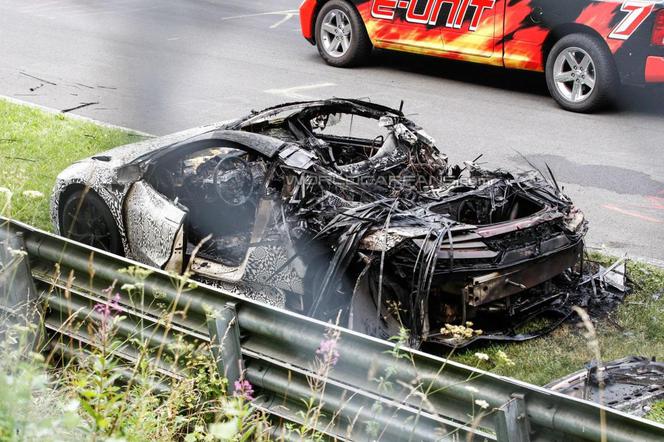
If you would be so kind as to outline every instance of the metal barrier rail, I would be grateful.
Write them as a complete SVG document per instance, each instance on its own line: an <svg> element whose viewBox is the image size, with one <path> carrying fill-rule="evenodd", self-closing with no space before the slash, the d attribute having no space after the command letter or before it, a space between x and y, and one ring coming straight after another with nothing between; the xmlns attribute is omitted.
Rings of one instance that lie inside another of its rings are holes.
<svg viewBox="0 0 664 442"><path fill-rule="evenodd" d="M121 307L128 320L120 322L117 333L130 339L117 351L120 357L135 361L136 351L131 344L133 337L149 341L150 348L161 349L166 357L158 363L158 373L176 379L182 376L181 361L168 359L172 347L179 343L211 344L220 370L232 381L242 373L256 387L258 399L253 404L268 412L274 421L300 422L305 400L317 395L310 387L313 356L329 329L339 330L340 336L337 346L340 356L326 380L324 397L314 397L323 410L317 429L331 438L342 440L383 440L578 441L600 441L604 435L608 441L655 441L664 439L664 426L601 406L413 350L399 350L404 357L394 357L393 344L232 295L205 285L186 291L177 289L172 275L152 268L153 272L145 281L145 297L141 300L121 300ZM22 235L37 288L49 294L49 311L45 321L50 333L85 346L93 345L84 326L72 330L64 321L100 320L93 306L108 298L103 291L113 284L117 287L137 282L129 275L118 270L132 266L147 267L18 223L0 219L0 228ZM161 304L175 307L168 326L163 324ZM490 408L484 413L473 403L477 398L488 402ZM381 386L377 379L389 372L391 389ZM380 428L378 437L372 429Z"/></svg>

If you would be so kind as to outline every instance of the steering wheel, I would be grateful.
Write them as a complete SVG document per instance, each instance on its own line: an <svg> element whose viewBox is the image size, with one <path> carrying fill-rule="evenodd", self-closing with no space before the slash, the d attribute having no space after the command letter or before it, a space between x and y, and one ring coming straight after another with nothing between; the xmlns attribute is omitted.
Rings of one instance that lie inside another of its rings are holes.
<svg viewBox="0 0 664 442"><path fill-rule="evenodd" d="M231 206L240 206L247 202L252 196L254 184L254 180L249 163L238 156L227 156L219 161L213 172L213 180L217 194L222 201Z"/></svg>

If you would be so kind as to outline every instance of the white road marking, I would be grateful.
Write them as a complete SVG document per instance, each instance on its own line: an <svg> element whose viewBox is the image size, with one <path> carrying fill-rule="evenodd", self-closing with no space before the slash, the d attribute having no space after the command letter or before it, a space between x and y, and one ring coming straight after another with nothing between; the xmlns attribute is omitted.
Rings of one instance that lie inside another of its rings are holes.
<svg viewBox="0 0 664 442"><path fill-rule="evenodd" d="M282 11L276 11L260 13L241 15L226 17L221 18L220 20L223 21L239 19L255 17L263 16L278 15L283 15L287 16L290 15L292 16L300 12L297 10L286 10Z"/></svg>
<svg viewBox="0 0 664 442"><path fill-rule="evenodd" d="M280 20L276 23L270 26L270 29L274 29L285 23L289 20L294 17L295 14L293 13L288 13L290 14L286 14L285 17Z"/></svg>
<svg viewBox="0 0 664 442"><path fill-rule="evenodd" d="M299 92L306 91L328 87L337 86L333 83L319 83L321 84L316 84L300 86L290 88L278 89L270 89L263 91L266 93L283 96L290 99L301 100L307 100L315 98L301 93Z"/></svg>

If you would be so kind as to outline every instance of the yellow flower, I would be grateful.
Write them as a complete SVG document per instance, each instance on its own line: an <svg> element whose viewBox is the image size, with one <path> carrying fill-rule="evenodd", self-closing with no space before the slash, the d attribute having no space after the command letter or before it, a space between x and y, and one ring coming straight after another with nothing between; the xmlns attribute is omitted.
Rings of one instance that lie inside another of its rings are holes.
<svg viewBox="0 0 664 442"><path fill-rule="evenodd" d="M496 358L498 362L510 367L515 365L514 361L513 361L508 357L506 353L505 353L501 350L499 350L496 354Z"/></svg>
<svg viewBox="0 0 664 442"><path fill-rule="evenodd" d="M478 333L471 328L463 325L459 325L445 324L444 328L441 329L441 333L444 335L451 336L457 339L469 339ZM472 324L471 322L466 324Z"/></svg>

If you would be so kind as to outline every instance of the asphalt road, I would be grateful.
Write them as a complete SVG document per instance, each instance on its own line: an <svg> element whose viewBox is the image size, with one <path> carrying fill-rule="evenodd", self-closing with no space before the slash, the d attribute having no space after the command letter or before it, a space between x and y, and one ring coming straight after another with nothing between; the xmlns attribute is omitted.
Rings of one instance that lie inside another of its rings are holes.
<svg viewBox="0 0 664 442"><path fill-rule="evenodd" d="M297 10L300 0L124 0L102 1L60 0L0 0L0 94L63 110L83 106L72 112L99 120L159 134L242 115L250 111L289 100L335 96L366 98L395 107L404 99L406 113L430 132L453 162L462 162L483 153L486 164L511 168L527 167L524 157L537 164L548 163L566 189L591 220L590 245L664 263L664 92L627 88L617 109L594 115L578 115L559 110L547 93L542 75L400 54L377 53L369 66L351 70L326 67L313 47L300 37Z"/></svg>

